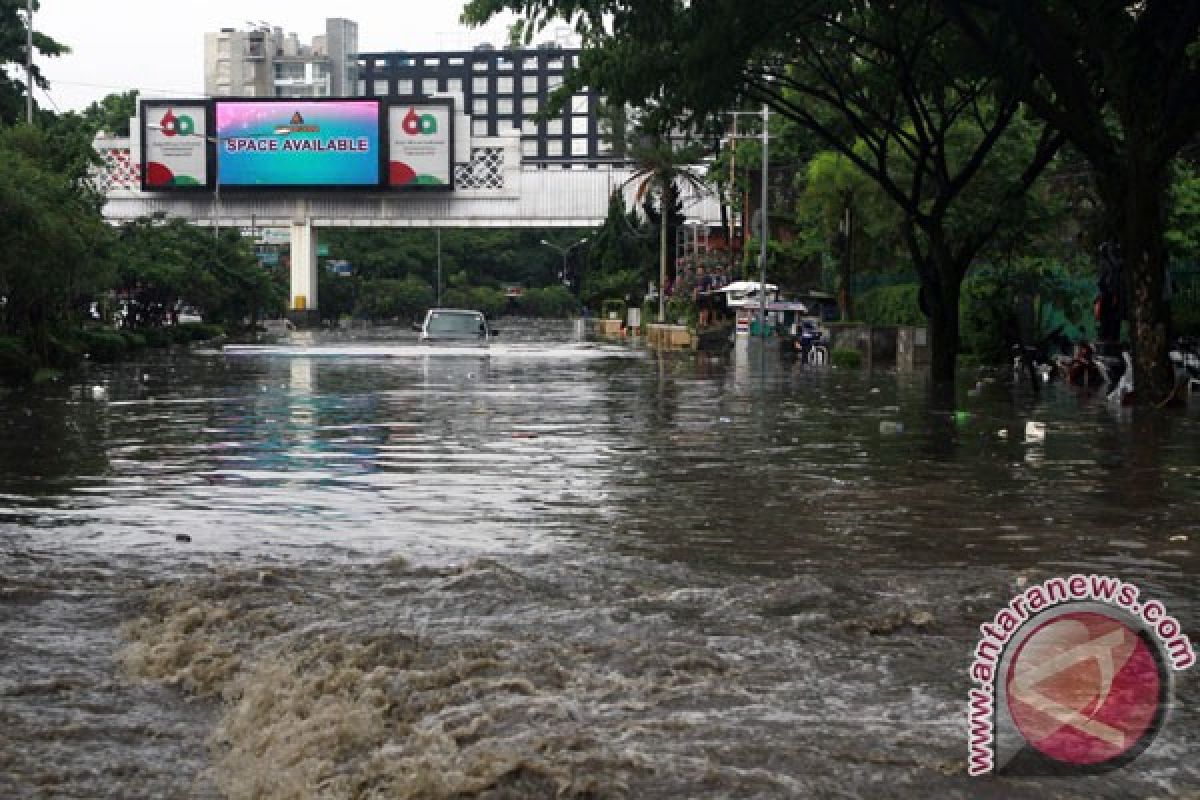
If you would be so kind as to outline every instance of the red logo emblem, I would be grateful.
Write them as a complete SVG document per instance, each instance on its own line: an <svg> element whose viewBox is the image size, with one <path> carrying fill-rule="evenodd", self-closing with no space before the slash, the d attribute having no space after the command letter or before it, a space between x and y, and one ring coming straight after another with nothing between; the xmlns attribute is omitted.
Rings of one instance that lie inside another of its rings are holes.
<svg viewBox="0 0 1200 800"><path fill-rule="evenodd" d="M1098 765L1141 750L1158 730L1165 678L1159 660L1144 638L1125 624L1102 613L1088 611L1065 614L1043 624L1021 643L1011 662L1004 686L1012 719L1025 741L1047 756L1061 762L1079 765Z"/></svg>

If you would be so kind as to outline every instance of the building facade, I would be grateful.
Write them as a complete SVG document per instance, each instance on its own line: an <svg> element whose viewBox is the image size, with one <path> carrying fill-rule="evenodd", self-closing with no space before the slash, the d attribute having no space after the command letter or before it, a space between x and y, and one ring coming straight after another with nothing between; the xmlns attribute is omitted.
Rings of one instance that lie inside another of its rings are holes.
<svg viewBox="0 0 1200 800"><path fill-rule="evenodd" d="M205 94L209 96L264 97L345 97L354 95L358 68L358 29L356 21L340 18L326 19L326 32L308 44L303 44L293 32L285 34L281 28L262 23L244 30L229 28L205 35Z"/></svg>
<svg viewBox="0 0 1200 800"><path fill-rule="evenodd" d="M620 146L614 143L605 114L600 114L603 99L589 89L572 95L562 111L545 120L538 115L549 107L549 96L563 84L565 73L578 63L580 51L550 44L531 49L499 50L485 44L468 51L363 53L359 55L357 94L368 98L454 96L463 104L459 111L469 116L472 137L497 136L520 130L522 163L544 167L565 168L623 162Z"/></svg>

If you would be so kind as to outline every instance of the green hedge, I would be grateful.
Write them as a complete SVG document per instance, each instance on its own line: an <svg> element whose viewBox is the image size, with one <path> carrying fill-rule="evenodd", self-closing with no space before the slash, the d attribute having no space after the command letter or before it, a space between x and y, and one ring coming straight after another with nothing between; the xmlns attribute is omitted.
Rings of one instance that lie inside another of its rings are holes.
<svg viewBox="0 0 1200 800"><path fill-rule="evenodd" d="M92 360L102 362L111 362L119 360L128 350L129 346L124 336L115 331L99 330L84 330L79 333L79 339L86 352Z"/></svg>
<svg viewBox="0 0 1200 800"><path fill-rule="evenodd" d="M187 341L204 341L214 339L222 336L226 333L224 327L220 325L207 323L182 323L176 327L177 335Z"/></svg>
<svg viewBox="0 0 1200 800"><path fill-rule="evenodd" d="M831 351L830 356L831 364L836 367L851 368L861 368L863 361L863 356L858 350L843 348L836 348Z"/></svg>

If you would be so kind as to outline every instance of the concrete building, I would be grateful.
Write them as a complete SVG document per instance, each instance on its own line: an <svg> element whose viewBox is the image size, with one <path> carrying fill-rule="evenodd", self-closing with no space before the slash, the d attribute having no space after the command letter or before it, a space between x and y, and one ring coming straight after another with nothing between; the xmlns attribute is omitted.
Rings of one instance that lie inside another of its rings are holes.
<svg viewBox="0 0 1200 800"><path fill-rule="evenodd" d="M360 53L357 95L368 97L423 97L453 95L461 101L459 112L469 115L472 137L500 136L514 129L520 130L522 163L544 167L565 168L623 162L621 148L613 143L604 115L599 113L604 99L589 89L572 95L562 112L545 121L536 117L547 106L550 95L563 84L564 74L578 63L580 51L550 43L533 49L499 50L487 44L465 51Z"/></svg>
<svg viewBox="0 0 1200 800"><path fill-rule="evenodd" d="M304 45L294 33L284 33L282 28L260 23L245 30L226 28L218 32L205 34L205 93L209 96L268 97L351 97L355 93L358 58L358 27L356 21L340 18L326 19L326 32Z"/></svg>

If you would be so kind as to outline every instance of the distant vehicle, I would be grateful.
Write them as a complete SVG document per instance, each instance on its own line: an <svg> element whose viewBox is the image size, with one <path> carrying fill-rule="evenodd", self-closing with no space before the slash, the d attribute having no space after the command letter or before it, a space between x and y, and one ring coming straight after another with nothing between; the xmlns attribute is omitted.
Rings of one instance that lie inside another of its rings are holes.
<svg viewBox="0 0 1200 800"><path fill-rule="evenodd" d="M413 323L413 329L420 333L419 340L424 343L471 344L487 346L491 339L501 332L490 327L484 314L475 310L437 308L428 310L423 323Z"/></svg>

